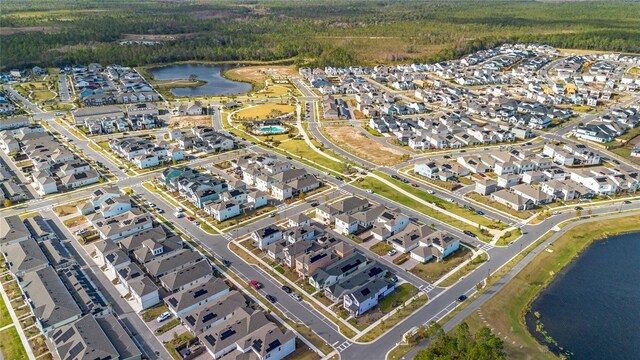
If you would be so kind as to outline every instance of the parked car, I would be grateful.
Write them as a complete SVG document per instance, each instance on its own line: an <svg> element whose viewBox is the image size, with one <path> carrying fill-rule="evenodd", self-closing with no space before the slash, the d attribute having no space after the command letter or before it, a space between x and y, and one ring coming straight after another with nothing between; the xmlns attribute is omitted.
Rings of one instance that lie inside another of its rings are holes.
<svg viewBox="0 0 640 360"><path fill-rule="evenodd" d="M291 297L298 301L302 301L302 298L299 294L295 293L291 293Z"/></svg>
<svg viewBox="0 0 640 360"><path fill-rule="evenodd" d="M171 316L171 312L168 311L163 313L156 318L156 321L159 323L164 321L170 318Z"/></svg>
<svg viewBox="0 0 640 360"><path fill-rule="evenodd" d="M290 294L292 293L292 289L289 287L285 285L284 284L281 288L284 292Z"/></svg>
<svg viewBox="0 0 640 360"><path fill-rule="evenodd" d="M480 210L476 210L476 214L480 215L484 215L484 212Z"/></svg>
<svg viewBox="0 0 640 360"><path fill-rule="evenodd" d="M476 237L476 235L472 232L468 230L464 230L463 233L468 236L472 237Z"/></svg>
<svg viewBox="0 0 640 360"><path fill-rule="evenodd" d="M185 210L181 207L176 207L176 212L182 212Z"/></svg>
<svg viewBox="0 0 640 360"><path fill-rule="evenodd" d="M184 214L179 212L175 212L173 215L177 218L180 218L184 217Z"/></svg>
<svg viewBox="0 0 640 360"><path fill-rule="evenodd" d="M415 183L411 183L411 186L417 188L418 186L419 185Z"/></svg>
<svg viewBox="0 0 640 360"><path fill-rule="evenodd" d="M372 194L374 193L374 191L370 189L367 189L367 193Z"/></svg>
<svg viewBox="0 0 640 360"><path fill-rule="evenodd" d="M430 189L429 188L426 192L433 195L434 194L436 193L432 190Z"/></svg>
<svg viewBox="0 0 640 360"><path fill-rule="evenodd" d="M316 207L320 204L319 203L315 201L311 203L311 207Z"/></svg>
<svg viewBox="0 0 640 360"><path fill-rule="evenodd" d="M447 197L447 201L453 203L454 201L454 199L449 197L448 199Z"/></svg>
<svg viewBox="0 0 640 360"><path fill-rule="evenodd" d="M250 280L249 283L250 286L257 290L262 288L264 286L261 283L256 280Z"/></svg>
<svg viewBox="0 0 640 360"><path fill-rule="evenodd" d="M558 215L562 213L559 211L555 211L554 210L553 215Z"/></svg>
<svg viewBox="0 0 640 360"><path fill-rule="evenodd" d="M393 255L397 254L397 250L393 249L391 251L390 249L387 253L388 256L395 256Z"/></svg>
<svg viewBox="0 0 640 360"><path fill-rule="evenodd" d="M627 200L623 201L623 204L631 204L631 201Z"/></svg>
<svg viewBox="0 0 640 360"><path fill-rule="evenodd" d="M486 175L482 173L478 173L479 176L485 178L486 176Z"/></svg>
<svg viewBox="0 0 640 360"><path fill-rule="evenodd" d="M457 299L458 302L462 302L466 300L467 298L467 296L463 294L464 295L460 295Z"/></svg>
<svg viewBox="0 0 640 360"><path fill-rule="evenodd" d="M269 302L274 303L277 301L276 297L272 295L269 294L264 297L269 301Z"/></svg>
<svg viewBox="0 0 640 360"><path fill-rule="evenodd" d="M195 219L195 218L191 216L187 216L186 219L190 221L194 221Z"/></svg>
<svg viewBox="0 0 640 360"><path fill-rule="evenodd" d="M583 210L583 208L579 206L577 206L573 208L575 209L573 210L577 210L575 211L579 210Z"/></svg>
<svg viewBox="0 0 640 360"><path fill-rule="evenodd" d="M163 214L166 212L162 209L157 209L157 211L159 214Z"/></svg>

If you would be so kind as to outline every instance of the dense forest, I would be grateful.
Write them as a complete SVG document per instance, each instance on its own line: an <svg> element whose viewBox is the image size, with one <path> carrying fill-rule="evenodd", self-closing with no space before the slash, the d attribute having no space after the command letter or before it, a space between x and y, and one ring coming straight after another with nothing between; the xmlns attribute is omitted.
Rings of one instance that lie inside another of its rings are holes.
<svg viewBox="0 0 640 360"><path fill-rule="evenodd" d="M640 52L640 3L620 1L559 1L547 2L506 0L390 1L339 0L323 1L281 0L230 1L196 0L175 1L127 0L3 0L0 4L0 69L37 65L54 66L65 64L98 62L137 65L187 60L236 61L258 60L271 61L287 59L292 62L313 66L388 63L407 61L437 61L456 57L463 53L505 42L544 42L558 47ZM119 41L128 39L157 41L156 45L121 45Z"/></svg>
<svg viewBox="0 0 640 360"><path fill-rule="evenodd" d="M432 325L429 329L431 342L427 348L418 352L414 360L500 360L506 359L503 342L500 338L493 334L489 328L485 327L479 329L475 335L471 335L468 324L463 322L458 325L450 334L445 333L441 327L437 324Z"/></svg>

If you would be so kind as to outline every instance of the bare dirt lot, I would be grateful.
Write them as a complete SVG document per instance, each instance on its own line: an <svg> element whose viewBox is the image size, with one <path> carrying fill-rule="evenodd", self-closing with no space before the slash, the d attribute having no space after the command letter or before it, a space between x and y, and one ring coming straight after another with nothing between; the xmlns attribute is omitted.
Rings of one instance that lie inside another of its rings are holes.
<svg viewBox="0 0 640 360"><path fill-rule="evenodd" d="M393 165L402 161L402 153L392 148L387 147L369 138L365 135L357 128L349 126L327 126L322 128L325 135L334 143L345 150L350 152L361 158L374 163L382 165Z"/></svg>
<svg viewBox="0 0 640 360"><path fill-rule="evenodd" d="M294 66L270 65L261 65L257 66L244 66L231 69L225 72L224 76L232 80L250 82L256 85L263 86L266 79L282 77L294 76L299 75Z"/></svg>
<svg viewBox="0 0 640 360"><path fill-rule="evenodd" d="M207 115L202 115L200 116L175 116L170 118L169 128L179 128L192 127L200 125L205 126L211 126L211 117Z"/></svg>

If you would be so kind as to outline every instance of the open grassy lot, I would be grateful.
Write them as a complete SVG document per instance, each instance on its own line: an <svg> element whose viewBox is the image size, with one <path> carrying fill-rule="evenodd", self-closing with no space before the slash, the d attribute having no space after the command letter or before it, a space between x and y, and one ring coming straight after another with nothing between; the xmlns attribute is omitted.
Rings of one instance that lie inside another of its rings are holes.
<svg viewBox="0 0 640 360"><path fill-rule="evenodd" d="M393 249L393 247L384 241L380 241L369 248L369 250L381 256L385 255L387 252Z"/></svg>
<svg viewBox="0 0 640 360"><path fill-rule="evenodd" d="M308 146L304 140L299 139L283 141L278 147L278 148L299 156L305 159L316 163L339 172L342 172L344 166L340 163L332 160L318 153Z"/></svg>
<svg viewBox="0 0 640 360"><path fill-rule="evenodd" d="M12 323L12 320L6 305L1 297L0 298L0 328Z"/></svg>
<svg viewBox="0 0 640 360"><path fill-rule="evenodd" d="M481 306L480 310L495 334L499 333L503 336L509 336L509 341L504 342L508 359L556 359L554 355L550 353L530 335L524 323L523 317L527 310L529 304L536 296L553 278L564 267L589 244L596 239L609 235L640 230L640 215L635 215L614 220L603 220L580 225L570 230L555 241L551 247L552 253L544 251L539 254L510 282L487 302ZM473 333L484 324L476 311L466 319Z"/></svg>
<svg viewBox="0 0 640 360"><path fill-rule="evenodd" d="M463 267L454 273L444 280L438 285L442 286L450 286L456 283L460 279L468 274L483 263L488 260L488 255L484 252L479 255L473 259Z"/></svg>
<svg viewBox="0 0 640 360"><path fill-rule="evenodd" d="M15 327L11 327L0 332L0 353L3 359L11 360L15 360L28 359L26 352L22 344L16 329Z"/></svg>
<svg viewBox="0 0 640 360"><path fill-rule="evenodd" d="M391 147L386 146L369 138L364 134L358 128L350 126L326 126L321 128L322 133L329 138L330 141L339 147L361 158L373 163L381 165L395 165L406 159L403 153Z"/></svg>
<svg viewBox="0 0 640 360"><path fill-rule="evenodd" d="M472 256L472 254L470 250L464 247L459 247L461 248L441 261L430 261L424 264L420 263L410 270L411 273L429 282L434 282Z"/></svg>
<svg viewBox="0 0 640 360"><path fill-rule="evenodd" d="M241 121L250 120L255 120L266 119L276 117L294 112L296 110L295 106L290 105L286 104L272 103L266 103L249 108L241 110L234 114L234 119Z"/></svg>
<svg viewBox="0 0 640 360"><path fill-rule="evenodd" d="M418 291L416 287L409 283L405 283L396 287L396 290L391 294L384 298L380 300L379 305L380 310L384 313L388 313L411 298L412 297L417 294Z"/></svg>
<svg viewBox="0 0 640 360"><path fill-rule="evenodd" d="M198 115L196 116L172 116L169 121L169 128L189 128L201 125L204 126L211 126L212 122L211 116L207 115Z"/></svg>

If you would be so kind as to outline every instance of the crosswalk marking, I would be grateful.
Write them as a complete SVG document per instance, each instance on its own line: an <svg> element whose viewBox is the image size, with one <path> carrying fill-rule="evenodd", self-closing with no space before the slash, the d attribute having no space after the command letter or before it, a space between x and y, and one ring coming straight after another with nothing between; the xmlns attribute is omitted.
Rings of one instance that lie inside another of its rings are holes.
<svg viewBox="0 0 640 360"><path fill-rule="evenodd" d="M485 251L491 250L494 247L489 244L484 244L479 248Z"/></svg>
<svg viewBox="0 0 640 360"><path fill-rule="evenodd" d="M222 236L229 241L233 240L233 237L227 233L223 234Z"/></svg>
<svg viewBox="0 0 640 360"><path fill-rule="evenodd" d="M343 352L344 351L353 344L350 341L346 340L336 348L339 352Z"/></svg>

